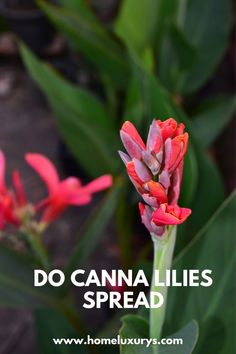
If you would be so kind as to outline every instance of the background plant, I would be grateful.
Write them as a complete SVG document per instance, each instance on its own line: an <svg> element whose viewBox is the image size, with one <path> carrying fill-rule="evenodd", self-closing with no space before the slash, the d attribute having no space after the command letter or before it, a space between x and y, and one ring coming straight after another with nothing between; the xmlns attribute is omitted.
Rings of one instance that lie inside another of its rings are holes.
<svg viewBox="0 0 236 354"><path fill-rule="evenodd" d="M122 122L128 118L145 133L153 117L164 119L172 117L184 122L191 137L191 143L186 157L181 202L192 209L192 217L179 229L176 252L175 268L212 268L216 273L215 285L206 294L200 289L171 290L167 313L166 334L174 333L194 318L200 322L200 341L194 353L208 352L213 353L220 349L222 354L232 352L233 294L232 286L229 280L234 267L233 248L233 227L234 195L225 200L224 186L216 164L208 155L209 148L231 118L234 107L234 97L226 94L201 100L198 107L188 104L214 73L227 48L232 27L232 5L230 0L184 1L139 1L139 7L134 0L124 0L121 4L117 17L107 25L102 24L83 0L59 0L59 7L40 0L39 5L57 29L65 35L72 50L79 53L89 65L101 87L100 95L68 82L51 66L38 59L22 44L21 49L23 59L30 73L47 98L58 126L59 132L80 164L91 178L106 173L113 173L118 183L95 213L94 222L84 226L80 241L67 267L67 271L84 264L99 242L103 229L114 213L117 226L117 233L121 251L121 262L124 269L136 265L149 265L143 257L134 257L131 251L133 242L132 211L126 200L131 197L126 185L127 179L121 177L122 166L117 157L119 142L118 132ZM22 264L21 257L15 256L11 251L1 248L3 254L2 261L10 264L8 276L2 275L1 290L10 305L16 305L31 297L34 304L36 295L41 299L41 294L32 293L30 278L31 272L29 267ZM40 338L48 338L47 330L65 333L66 324L58 328L58 313L38 310L35 317ZM134 317L123 320L122 335L126 335L127 328L139 335L145 320ZM17 268L24 267L23 278L15 275L13 266L17 261ZM50 352L47 339L40 344L42 352ZM17 296L12 297L12 289L17 286ZM218 338L211 341L211 333ZM122 348L123 353L129 352L127 348ZM43 302L44 306L49 306L49 302Z"/></svg>

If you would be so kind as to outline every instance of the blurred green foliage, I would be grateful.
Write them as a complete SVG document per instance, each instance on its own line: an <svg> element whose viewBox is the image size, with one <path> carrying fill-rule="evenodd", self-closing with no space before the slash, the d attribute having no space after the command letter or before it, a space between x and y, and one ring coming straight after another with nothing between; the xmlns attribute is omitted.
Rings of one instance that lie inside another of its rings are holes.
<svg viewBox="0 0 236 354"><path fill-rule="evenodd" d="M170 293L167 314L166 335L173 333L193 319L198 320L200 328L200 340L193 352L213 354L217 353L226 354L233 352L233 300L235 292L230 279L235 260L232 253L233 249L235 196L225 201L224 186L217 166L209 156L208 149L231 118L235 105L234 97L225 95L202 102L190 119L185 108L185 100L196 94L213 75L226 51L232 26L232 5L230 0L139 0L123 0L117 17L108 25L102 24L84 0L59 0L60 7L41 0L37 3L54 25L67 39L72 49L82 55L95 72L105 94L103 101L95 93L71 83L64 78L51 66L37 58L25 45L21 45L22 58L31 75L47 98L58 126L59 132L82 167L92 177L105 173L112 173L116 178L122 174L122 165L117 155L119 145L119 128L124 120L129 119L145 134L152 118L166 119L172 116L185 124L190 136L190 146L186 157L180 205L192 208L193 214L185 224L179 228L175 266L178 270L190 268L208 268L214 271L214 285L211 289L193 288L172 289ZM118 221L118 231L124 268L133 266L133 260L126 247L133 248L133 229L126 223L133 218L128 208L124 209L121 199L117 197L118 191L124 202L130 197L125 186L127 179L123 178L115 188L83 228L83 237L67 267L77 266L76 257L82 257L85 262L99 242L102 230L113 214ZM51 296L31 289L27 277L29 271L24 272L25 262L17 259L17 265L20 275L17 279L9 267L7 275L0 274L0 301L9 305L32 304L42 300L45 306L50 306ZM53 328L59 314L48 316L48 312L39 311L36 316L37 328L41 339L48 335L42 327ZM144 319L131 318L122 329L123 333L145 327ZM74 353L69 347L55 347L53 353ZM41 341L40 347L41 353L52 353L46 341ZM134 353L133 349L122 348L122 353ZM58 308L63 309L61 303L63 294L59 294ZM4 261L11 265L12 253ZM64 333L59 335L69 336L67 325ZM194 328L190 326L194 344ZM17 290L14 296L7 289ZM132 321L138 325L132 329ZM84 255L82 248L89 249ZM190 345L189 354L195 345ZM26 301L21 300L24 293ZM5 254L1 246L0 251Z"/></svg>

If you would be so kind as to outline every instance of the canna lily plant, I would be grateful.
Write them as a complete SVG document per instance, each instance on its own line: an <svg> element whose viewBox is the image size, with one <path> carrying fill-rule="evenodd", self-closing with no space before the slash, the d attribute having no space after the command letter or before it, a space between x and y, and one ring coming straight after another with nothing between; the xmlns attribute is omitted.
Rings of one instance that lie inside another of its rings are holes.
<svg viewBox="0 0 236 354"><path fill-rule="evenodd" d="M160 339L165 316L167 292L167 287L157 289L154 282L154 274L157 268L160 272L161 281L165 282L165 276L166 270L171 268L176 235L176 225L183 223L191 215L191 210L187 208L183 208L178 205L182 178L184 157L186 153L188 144L188 133L183 132L185 127L182 123L178 124L172 117L164 121L154 120L150 127L146 144L145 144L134 126L131 122L127 121L123 124L120 134L124 146L128 154L119 151L120 156L125 164L128 176L145 203L139 202L139 208L142 221L150 233L154 247L154 255L153 272L152 291L156 291L161 292L165 300L161 308L154 308L150 310L150 337Z"/></svg>
<svg viewBox="0 0 236 354"><path fill-rule="evenodd" d="M75 177L69 177L60 181L58 173L55 167L49 159L41 154L31 153L26 154L25 158L28 164L34 169L44 182L48 190L48 196L34 205L27 200L24 188L18 171L14 171L12 179L13 188L7 188L5 181L5 168L6 166L5 157L2 151L0 151L0 229L2 232L12 224L20 234L24 236L24 240L30 246L36 257L38 262L45 268L49 268L48 258L40 237L45 228L60 216L67 207L72 206L80 206L85 205L91 202L94 193L107 189L112 185L112 177L109 175L104 175L95 179L86 185L82 185L81 181Z"/></svg>

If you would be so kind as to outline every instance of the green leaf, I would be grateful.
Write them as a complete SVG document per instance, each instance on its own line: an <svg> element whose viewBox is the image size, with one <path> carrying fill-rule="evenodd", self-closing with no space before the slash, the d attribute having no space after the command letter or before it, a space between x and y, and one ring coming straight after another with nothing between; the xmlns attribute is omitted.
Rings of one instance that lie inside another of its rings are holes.
<svg viewBox="0 0 236 354"><path fill-rule="evenodd" d="M233 112L235 109L235 97L217 97L200 107L196 115L193 116L193 128L197 137L200 139L204 147L207 147L211 145L221 132L230 120L232 118Z"/></svg>
<svg viewBox="0 0 236 354"><path fill-rule="evenodd" d="M84 90L71 85L55 72L52 67L41 62L23 45L21 45L21 53L26 66L35 81L46 95L54 113L61 134L67 143L74 155L83 167L90 175L94 177L107 172L115 172L118 164L118 160L114 158L117 149L118 139L116 135L112 120L107 115L104 106L95 96Z"/></svg>
<svg viewBox="0 0 236 354"><path fill-rule="evenodd" d="M91 21L98 22L97 18L96 17L92 11L90 9L87 4L84 0L60 0L58 1L61 6L68 10L73 11L82 15ZM41 2L39 1L39 6Z"/></svg>
<svg viewBox="0 0 236 354"><path fill-rule="evenodd" d="M89 352L85 346L77 344L70 345L60 344L56 345L53 340L54 339L66 338L67 339L74 338L79 339L80 337L77 332L71 326L71 325L64 316L57 311L47 308L34 311L34 319L36 330L36 339L39 351L40 354L50 353L57 354L74 354L78 353L78 346L80 354L86 354Z"/></svg>
<svg viewBox="0 0 236 354"><path fill-rule="evenodd" d="M47 286L38 288L34 287L34 265L24 254L20 254L8 248L1 243L0 246L0 305L14 307L19 306L36 307L45 305L50 306L54 306L56 302L56 294Z"/></svg>
<svg viewBox="0 0 236 354"><path fill-rule="evenodd" d="M119 333L121 337L121 338L125 339L132 338L149 338L149 324L146 320L139 316L135 315L127 315L122 318L122 326ZM150 354L152 353L152 349L151 347L147 347L144 345L121 345L120 349L120 353L123 354Z"/></svg>
<svg viewBox="0 0 236 354"><path fill-rule="evenodd" d="M172 23L175 18L176 20L177 14L178 4L181 3L177 0L159 0L155 2L158 4L157 13L156 28L155 37L155 41L154 46L158 54L160 53L160 48L166 31L166 27L171 23Z"/></svg>
<svg viewBox="0 0 236 354"><path fill-rule="evenodd" d="M185 1L179 1L178 23L181 28L192 45L197 51L197 57L193 66L179 84L179 92L185 94L189 94L193 93L201 87L209 79L216 69L220 62L224 54L229 42L229 37L232 26L232 22L233 6L231 0L197 0L187 0Z"/></svg>
<svg viewBox="0 0 236 354"><path fill-rule="evenodd" d="M172 344L174 345L161 345L160 348L160 354L191 354L196 346L199 334L199 328L198 323L194 320L190 322L184 327L180 330L174 334L170 336L167 337L173 339L175 338L184 340L182 345Z"/></svg>
<svg viewBox="0 0 236 354"><path fill-rule="evenodd" d="M112 37L103 27L99 22L94 19L91 20L90 16L84 15L84 11L74 11L65 9L49 4L44 1L39 1L40 7L58 29L60 31L69 39L75 49L82 53L91 64L98 70L101 75L109 77L112 80L113 84L124 87L126 85L129 74L129 69L126 58L126 54L124 50Z"/></svg>
<svg viewBox="0 0 236 354"><path fill-rule="evenodd" d="M180 274L185 269L196 269L200 271L207 269L212 270L213 285L209 287L183 287L179 288L173 287L169 289L169 294L167 310L167 319L168 325L166 332L172 331L184 324L192 318L196 318L200 325L200 340L196 350L194 353L199 354L206 352L209 354L214 354L219 352L223 354L234 352L235 298L235 282L233 281L235 268L235 219L236 193L234 192L222 205L197 235L193 238L191 242L179 255L175 261L173 267Z"/></svg>
<svg viewBox="0 0 236 354"><path fill-rule="evenodd" d="M162 42L162 45L160 50L158 71L159 73L160 79L163 83L168 88L170 92L174 93L178 92L178 86L179 82L184 74L192 67L196 59L197 54L195 49L185 34L174 22L170 22L166 27Z"/></svg>
<svg viewBox="0 0 236 354"><path fill-rule="evenodd" d="M186 115L184 111L172 103L173 115L184 122L190 135L190 140L193 145L197 165L195 171L193 170L195 174L195 180L188 175L183 177L183 181L181 189L181 194L179 204L189 206L192 210L192 214L185 223L178 227L178 234L176 248L177 254L190 240L189 235L194 234L201 229L201 228L213 214L221 204L223 202L225 195L224 185L216 165L208 156L199 139L195 135L191 122ZM188 193L191 192L192 184L195 184L194 188L195 192L190 204L185 204L185 200L188 199ZM205 198L209 195L212 197ZM215 193L216 189L218 193Z"/></svg>
<svg viewBox="0 0 236 354"><path fill-rule="evenodd" d="M181 205L191 205L197 192L197 187L199 179L199 168L197 157L194 148L193 143L192 145L191 141L188 147L188 150L184 159L184 166L180 197ZM188 182L191 181L191 183Z"/></svg>
<svg viewBox="0 0 236 354"><path fill-rule="evenodd" d="M182 345L175 344L171 345L158 344L158 354L191 354L196 344L198 337L198 326L196 321L192 321L183 328L176 333L166 338L173 339L175 338L184 340ZM142 317L135 315L127 315L122 318L122 326L119 333L123 339L136 338L149 338L149 325L147 321ZM152 345L148 346L144 343L139 345L121 345L120 350L121 354L152 354L153 350Z"/></svg>
<svg viewBox="0 0 236 354"><path fill-rule="evenodd" d="M103 236L103 232L108 222L112 216L116 207L118 200L118 198L121 188L120 180L117 185L110 190L101 203L88 218L82 228L80 232L80 238L78 243L66 267L65 273L66 273L68 280L72 271L79 267L83 267L86 262L91 255L94 250Z"/></svg>
<svg viewBox="0 0 236 354"><path fill-rule="evenodd" d="M115 31L126 44L139 51L142 50L148 46L150 46L153 41L156 31L157 11L159 6L158 1L154 0L140 0L138 4L136 0L124 0L122 4L121 9L115 24Z"/></svg>

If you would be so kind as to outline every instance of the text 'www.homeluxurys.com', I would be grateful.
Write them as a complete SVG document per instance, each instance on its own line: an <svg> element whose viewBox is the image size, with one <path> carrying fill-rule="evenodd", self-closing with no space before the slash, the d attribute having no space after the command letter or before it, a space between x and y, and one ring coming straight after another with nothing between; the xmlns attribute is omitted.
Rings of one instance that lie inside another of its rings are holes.
<svg viewBox="0 0 236 354"><path fill-rule="evenodd" d="M85 338L54 338L52 339L55 345L139 345L147 347L151 347L153 345L169 345L173 346L178 345L183 345L183 338L164 338L160 340L153 338L124 338L119 335L117 337L109 338L93 338L89 335Z"/></svg>

